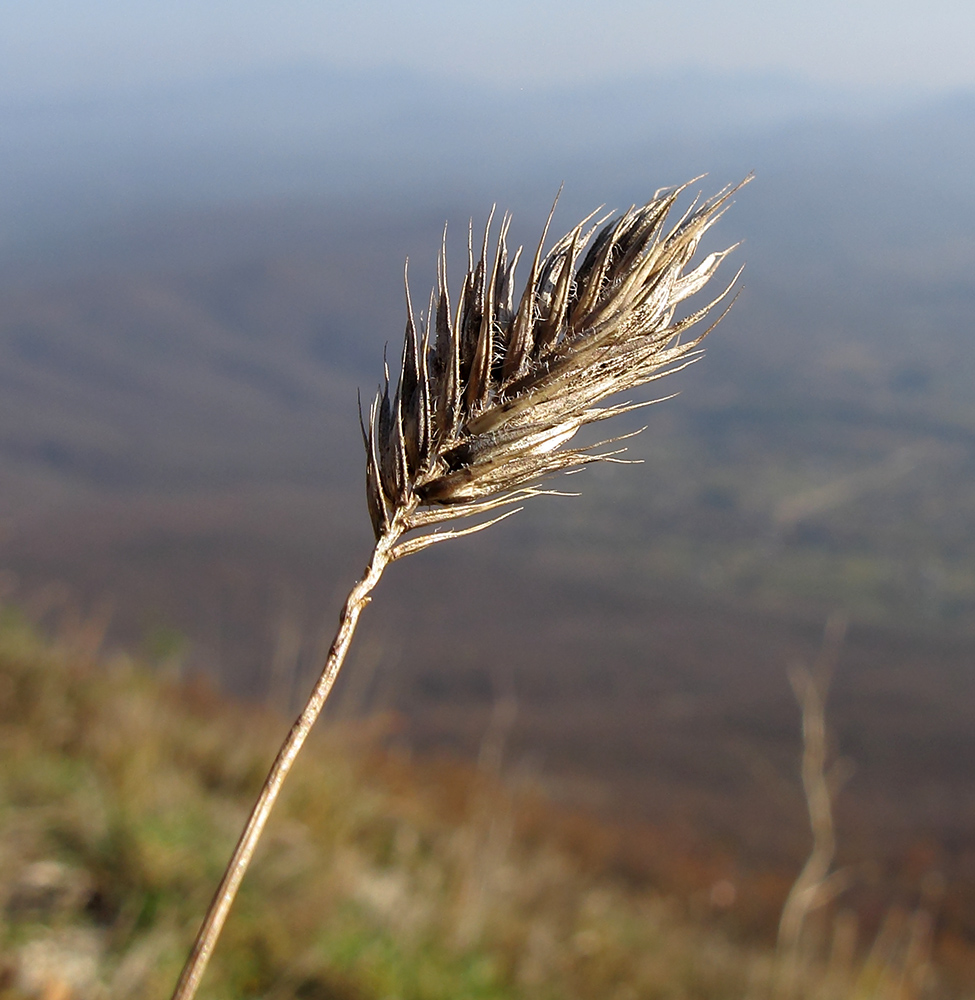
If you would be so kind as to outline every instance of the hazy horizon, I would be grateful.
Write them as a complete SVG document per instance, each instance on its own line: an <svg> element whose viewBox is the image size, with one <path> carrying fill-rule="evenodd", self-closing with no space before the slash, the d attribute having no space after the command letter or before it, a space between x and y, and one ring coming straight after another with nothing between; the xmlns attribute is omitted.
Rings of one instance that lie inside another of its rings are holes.
<svg viewBox="0 0 975 1000"><path fill-rule="evenodd" d="M317 60L342 70L402 69L431 71L456 81L507 82L519 86L613 79L643 71L787 72L822 84L941 90L975 86L975 69L966 40L975 36L975 8L961 0L933 0L922 8L902 0L831 0L801 8L758 0L696 0L678 5L634 0L606 0L597 11L581 0L497 1L487 16L480 3L431 0L405 5L343 0L321 5L305 0L221 0L201 5L182 0L101 1L80 7L64 0L45 0L25 6L8 0L0 5L0 100L14 94L51 94L137 86Z"/></svg>

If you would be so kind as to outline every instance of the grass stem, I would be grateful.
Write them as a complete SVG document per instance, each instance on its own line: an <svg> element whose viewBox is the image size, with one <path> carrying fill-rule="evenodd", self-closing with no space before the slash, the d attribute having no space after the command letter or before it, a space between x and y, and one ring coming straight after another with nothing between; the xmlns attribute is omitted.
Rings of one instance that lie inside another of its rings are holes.
<svg viewBox="0 0 975 1000"><path fill-rule="evenodd" d="M391 396L389 371L361 427L367 455L367 503L377 542L366 573L349 595L322 674L276 758L206 916L172 999L192 1000L282 784L325 703L351 641L361 611L389 562L443 541L481 531L512 513L511 504L547 492L538 485L552 475L598 461L614 461L620 452L564 447L583 426L642 407L643 402L598 406L601 401L680 370L694 358L711 327L689 339L683 336L731 292L736 280L702 308L678 318L678 307L701 290L733 247L691 264L702 239L740 185L693 204L669 232L666 218L687 186L659 190L651 202L608 223L585 251L600 222L588 228L591 215L556 244L543 259L547 222L519 305L515 305L514 272L520 249L509 263L506 238L511 216L504 218L492 258L488 219L480 262L471 261L455 312L450 307L443 250L438 265L438 290L418 328L407 289L407 322L399 381ZM508 512L469 527L430 531L400 543L404 533L502 509Z"/></svg>
<svg viewBox="0 0 975 1000"><path fill-rule="evenodd" d="M217 941L284 781L326 702L351 643L359 617L387 565L396 557L393 548L405 529L404 517L397 515L378 539L366 572L350 593L342 610L339 626L320 676L304 708L291 728L274 761L212 900L172 996L172 1000L193 1000Z"/></svg>

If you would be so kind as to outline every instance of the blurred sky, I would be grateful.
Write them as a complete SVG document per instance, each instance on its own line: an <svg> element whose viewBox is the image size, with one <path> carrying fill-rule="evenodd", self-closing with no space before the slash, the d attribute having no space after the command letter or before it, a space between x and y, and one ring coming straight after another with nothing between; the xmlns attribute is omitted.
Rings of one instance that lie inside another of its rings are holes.
<svg viewBox="0 0 975 1000"><path fill-rule="evenodd" d="M690 69L787 73L823 83L892 88L939 90L975 87L975 2L965 0L819 0L789 3L782 0L579 0L419 0L385 3L373 0L183 0L0 0L0 101L151 85L313 60L343 68L402 67L479 80L507 80L518 86Z"/></svg>

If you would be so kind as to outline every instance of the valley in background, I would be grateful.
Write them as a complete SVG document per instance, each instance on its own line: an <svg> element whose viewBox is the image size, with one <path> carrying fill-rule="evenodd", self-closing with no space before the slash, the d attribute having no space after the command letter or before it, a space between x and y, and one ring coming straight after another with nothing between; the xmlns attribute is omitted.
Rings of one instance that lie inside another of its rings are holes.
<svg viewBox="0 0 975 1000"><path fill-rule="evenodd" d="M707 169L704 192L757 172L717 230L714 244L745 240L732 259L747 264L740 301L708 341L706 358L659 387L682 394L641 415L648 428L627 447L643 465L593 468L569 481L578 498L543 498L500 527L393 567L365 620L332 714L395 713L391 742L418 752L477 756L498 703L518 706L505 735L505 773L621 824L649 824L733 857L744 875L795 870L808 839L797 777L798 714L785 674L792 662L813 662L829 615L849 621L829 708L838 751L857 765L839 801L841 855L905 900L932 871L949 885L948 921L966 941L975 936L975 688L975 344L975 188L970 177L975 99L969 96L877 106L776 81L644 81L685 98L686 115L666 120L632 95L610 114L607 95L562 94L528 108L514 95L444 94L434 81L362 81L306 76L157 95L146 105L94 100L78 108L6 108L8 189L0 201L0 559L6 596L53 629L72 615L106 621L108 644L140 650L159 664L216 677L228 692L289 710L308 686L330 638L339 605L370 550L355 393L367 400L381 376L384 345L395 359L404 322L401 267L409 255L414 302L425 302L445 217L453 280L461 274L469 216L476 235L493 201L515 210L514 241L532 243L560 181L566 182L554 226L562 232L603 200L619 208ZM412 106L388 104L391 91L411 95Z"/></svg>

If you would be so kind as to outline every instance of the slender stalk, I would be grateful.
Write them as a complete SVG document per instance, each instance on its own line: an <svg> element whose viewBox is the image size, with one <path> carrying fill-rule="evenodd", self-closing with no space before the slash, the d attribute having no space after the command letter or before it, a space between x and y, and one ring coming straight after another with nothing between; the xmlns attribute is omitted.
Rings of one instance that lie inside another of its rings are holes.
<svg viewBox="0 0 975 1000"><path fill-rule="evenodd" d="M844 882L844 872L831 872L836 850L833 804L836 789L836 773L827 769L828 747L825 707L829 686L846 630L846 619L834 614L828 619L817 664L812 672L801 665L790 671L790 680L802 713L803 751L801 773L813 840L812 848L805 865L792 887L783 907L778 933L779 963L776 994L782 1000L795 996L800 974L802 934L807 917L815 909L826 904Z"/></svg>
<svg viewBox="0 0 975 1000"><path fill-rule="evenodd" d="M600 223L584 232L591 216L560 240L543 259L547 222L519 306L514 303L514 271L520 249L509 264L505 241L510 217L502 224L493 264L489 261L490 220L478 265L471 260L453 322L446 284L446 260L441 253L437 294L420 329L414 319L407 286L408 317L399 383L390 397L389 373L361 427L367 455L367 503L377 542L368 570L349 595L326 664L310 698L278 754L209 909L172 999L192 1000L280 789L329 694L369 595L389 562L443 541L483 530L514 511L464 529L434 530L401 543L403 533L493 511L545 492L537 485L551 475L597 461L614 461L618 452L563 448L582 426L647 405L642 403L596 406L602 400L679 370L695 358L706 331L691 339L681 337L731 291L734 282L711 303L675 322L676 309L705 285L730 250L710 254L692 270L687 270L703 237L737 187L695 204L668 233L665 220L685 187L661 190L643 209L633 209L605 226L583 258L582 253Z"/></svg>
<svg viewBox="0 0 975 1000"><path fill-rule="evenodd" d="M360 613L370 600L369 594L374 589L387 565L397 556L392 550L406 528L407 512L401 511L378 539L370 562L362 578L352 589L341 613L339 626L320 676L303 710L295 722L277 755L208 909L173 994L172 1000L193 1000L211 955L280 790L296 758L319 715L333 686L354 634Z"/></svg>

